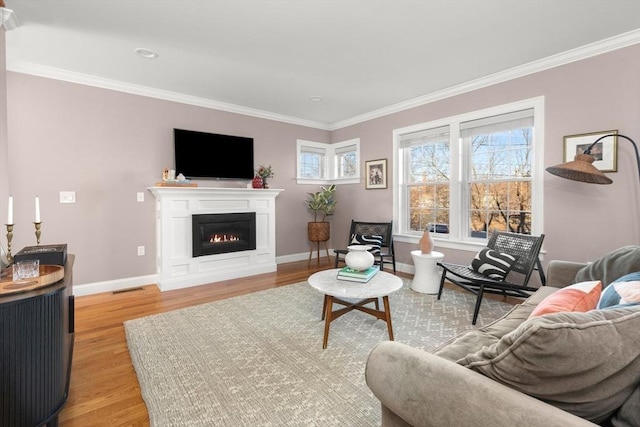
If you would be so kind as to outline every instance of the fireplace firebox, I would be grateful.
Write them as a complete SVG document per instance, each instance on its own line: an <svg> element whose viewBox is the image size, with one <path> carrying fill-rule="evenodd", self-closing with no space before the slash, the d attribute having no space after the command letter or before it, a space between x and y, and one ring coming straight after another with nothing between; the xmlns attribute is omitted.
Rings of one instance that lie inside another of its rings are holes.
<svg viewBox="0 0 640 427"><path fill-rule="evenodd" d="M256 216L255 212L244 213L202 214L192 215L192 237L193 247L192 256L194 257L239 251L252 250L256 250Z"/></svg>

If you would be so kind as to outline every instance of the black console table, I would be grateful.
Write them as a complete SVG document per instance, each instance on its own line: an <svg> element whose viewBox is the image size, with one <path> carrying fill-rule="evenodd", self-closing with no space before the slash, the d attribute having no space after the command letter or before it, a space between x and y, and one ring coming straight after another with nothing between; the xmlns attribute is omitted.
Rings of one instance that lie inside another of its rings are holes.
<svg viewBox="0 0 640 427"><path fill-rule="evenodd" d="M74 255L68 255L64 270L64 278L54 284L27 292L0 296L0 426L43 426L54 427L58 425L58 415L65 403L68 395L74 336L74 302L72 292L72 274Z"/></svg>

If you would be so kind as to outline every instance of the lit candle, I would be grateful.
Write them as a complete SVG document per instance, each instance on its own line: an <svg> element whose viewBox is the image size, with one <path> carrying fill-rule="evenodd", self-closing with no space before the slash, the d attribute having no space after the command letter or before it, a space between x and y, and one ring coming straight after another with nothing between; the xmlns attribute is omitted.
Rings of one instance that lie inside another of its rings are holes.
<svg viewBox="0 0 640 427"><path fill-rule="evenodd" d="M37 195L35 198L35 221L36 223L40 223L41 222L40 215L40 207L39 198Z"/></svg>
<svg viewBox="0 0 640 427"><path fill-rule="evenodd" d="M13 197L11 196L9 196L8 203L7 225L12 225L13 223Z"/></svg>

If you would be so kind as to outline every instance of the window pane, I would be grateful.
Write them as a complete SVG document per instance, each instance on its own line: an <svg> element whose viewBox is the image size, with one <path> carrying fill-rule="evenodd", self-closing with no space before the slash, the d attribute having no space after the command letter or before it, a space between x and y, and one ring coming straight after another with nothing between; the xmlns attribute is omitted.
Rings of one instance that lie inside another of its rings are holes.
<svg viewBox="0 0 640 427"><path fill-rule="evenodd" d="M440 224L445 225L448 227L436 228L435 232L448 232L449 216L449 185L424 184L426 185L416 185L409 187L409 226L411 231L424 231L428 224Z"/></svg>
<svg viewBox="0 0 640 427"><path fill-rule="evenodd" d="M408 179L409 183L440 181L449 181L450 173L450 165L449 140L444 141L434 142L418 145L414 145L408 148L410 160L409 163L409 175Z"/></svg>
<svg viewBox="0 0 640 427"><path fill-rule="evenodd" d="M337 159L338 163L338 176L343 178L346 177L357 176L357 160L356 151L339 154Z"/></svg>
<svg viewBox="0 0 640 427"><path fill-rule="evenodd" d="M302 152L300 162L300 176L306 178L322 178L324 175L323 165L324 163L324 155L318 153L308 152Z"/></svg>
<svg viewBox="0 0 640 427"><path fill-rule="evenodd" d="M531 183L520 181L502 182L496 183L490 183L470 184L470 204L469 208L470 216L470 237L486 237L482 233L493 228L502 231L507 231L525 234L531 234Z"/></svg>
<svg viewBox="0 0 640 427"><path fill-rule="evenodd" d="M518 117L513 122L503 121L498 116L477 121L483 124L476 128L463 124L465 140L469 147L469 157L467 162L469 173L469 196L469 228L468 237L484 237L493 230L508 231L527 234L531 233L531 184L532 168L531 157L533 128L526 118Z"/></svg>

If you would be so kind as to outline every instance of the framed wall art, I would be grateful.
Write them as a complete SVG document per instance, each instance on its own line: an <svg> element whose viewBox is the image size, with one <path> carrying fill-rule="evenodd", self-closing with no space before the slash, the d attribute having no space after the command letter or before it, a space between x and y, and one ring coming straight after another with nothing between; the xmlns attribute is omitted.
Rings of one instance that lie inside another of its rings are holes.
<svg viewBox="0 0 640 427"><path fill-rule="evenodd" d="M366 189L387 189L387 159L380 159L378 160L365 161L365 166Z"/></svg>
<svg viewBox="0 0 640 427"><path fill-rule="evenodd" d="M591 155L595 157L594 166L602 172L617 172L617 136L613 136L600 141L591 149ZM606 131L591 133L564 136L564 162L572 161L577 154L581 154L594 142L599 138L603 136L612 134L617 135L617 130Z"/></svg>

